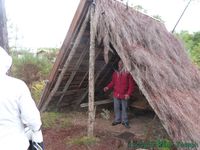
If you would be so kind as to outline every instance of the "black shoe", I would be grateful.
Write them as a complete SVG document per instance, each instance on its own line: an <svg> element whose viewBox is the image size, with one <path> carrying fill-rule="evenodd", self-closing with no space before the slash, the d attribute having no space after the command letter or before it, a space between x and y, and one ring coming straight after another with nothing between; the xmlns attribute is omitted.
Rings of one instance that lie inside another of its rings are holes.
<svg viewBox="0 0 200 150"><path fill-rule="evenodd" d="M120 122L115 122L115 120L112 124L112 126L114 126L122 123Z"/></svg>
<svg viewBox="0 0 200 150"><path fill-rule="evenodd" d="M127 122L123 122L122 125L124 125L126 128L130 128L129 123Z"/></svg>

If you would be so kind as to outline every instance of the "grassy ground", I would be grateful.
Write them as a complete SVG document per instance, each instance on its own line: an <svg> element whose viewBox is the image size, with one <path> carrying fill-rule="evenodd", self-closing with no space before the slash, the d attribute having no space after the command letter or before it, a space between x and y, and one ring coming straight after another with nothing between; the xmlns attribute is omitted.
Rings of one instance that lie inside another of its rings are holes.
<svg viewBox="0 0 200 150"><path fill-rule="evenodd" d="M90 150L88 149L97 150L110 150L117 149L121 150L126 149L136 149L134 145L142 142L140 141L145 141L143 145L148 143L157 142L158 140L167 141L171 142L165 131L160 123L159 119L157 118L152 122L154 114L147 112L137 112L139 111L129 113L130 123L131 129L126 129L123 125L111 126L112 121L114 116L112 112L108 112L104 110L99 110L96 115L94 137L87 137L87 111L79 112L61 113L51 112L47 112L42 114L44 141L47 150L53 150L57 149L62 150ZM151 149L160 150L170 150L166 148L169 144L166 146L161 148L156 148L157 145L150 145Z"/></svg>

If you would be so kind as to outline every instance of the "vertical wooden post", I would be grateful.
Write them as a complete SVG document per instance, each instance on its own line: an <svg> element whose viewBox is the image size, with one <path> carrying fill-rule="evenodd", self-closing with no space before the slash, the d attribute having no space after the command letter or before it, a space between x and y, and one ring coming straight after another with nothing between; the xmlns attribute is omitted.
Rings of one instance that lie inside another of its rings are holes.
<svg viewBox="0 0 200 150"><path fill-rule="evenodd" d="M88 136L93 136L94 127L95 117L94 100L94 90L95 92L94 83L94 76L95 60L95 28L93 22L94 21L93 19L95 6L94 5L94 0L93 3L90 8L90 45L89 62L89 86L88 101L89 105L88 110L89 114L88 115Z"/></svg>
<svg viewBox="0 0 200 150"><path fill-rule="evenodd" d="M5 8L5 4L4 0L0 0L0 46L3 47L8 53L8 39L7 26L6 13Z"/></svg>

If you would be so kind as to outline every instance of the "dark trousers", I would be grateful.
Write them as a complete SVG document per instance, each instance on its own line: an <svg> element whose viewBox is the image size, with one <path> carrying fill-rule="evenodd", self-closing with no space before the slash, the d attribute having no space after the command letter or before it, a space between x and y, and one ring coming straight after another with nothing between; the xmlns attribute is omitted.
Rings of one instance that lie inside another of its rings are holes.
<svg viewBox="0 0 200 150"><path fill-rule="evenodd" d="M128 122L128 112L127 114L128 106L128 100L122 99L120 99L114 98L114 106L115 118L115 122L124 122L124 123Z"/></svg>

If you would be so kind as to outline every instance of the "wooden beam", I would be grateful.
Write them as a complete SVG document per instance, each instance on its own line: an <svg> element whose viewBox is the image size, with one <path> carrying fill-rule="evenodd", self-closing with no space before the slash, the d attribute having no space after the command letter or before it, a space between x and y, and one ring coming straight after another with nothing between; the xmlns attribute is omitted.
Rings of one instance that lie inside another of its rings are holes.
<svg viewBox="0 0 200 150"><path fill-rule="evenodd" d="M63 77L73 57L77 49L78 45L80 42L82 36L86 28L87 24L89 20L89 13L90 15L89 10L86 16L85 20L84 20L80 30L78 34L74 44L65 63L61 72L59 75L59 76L55 85L53 88L53 90L51 91L43 105L41 107L40 111L42 112L46 110L46 108L54 95L58 89L62 80Z"/></svg>
<svg viewBox="0 0 200 150"><path fill-rule="evenodd" d="M88 133L87 131L88 136L93 136L94 128L95 116L94 99L94 93L95 89L94 84L94 78L95 60L95 34L94 19L94 10L95 5L93 4L91 4L90 15L90 46L89 63L89 88L88 101L89 105L88 110Z"/></svg>
<svg viewBox="0 0 200 150"><path fill-rule="evenodd" d="M62 100L65 94L64 94L68 89L75 76L77 72L79 67L80 67L81 63L86 55L87 53L86 47L82 52L81 55L78 60L75 67L74 66L74 70L75 70L77 71L72 71L72 72L63 90L63 93L59 99L57 103L57 107L58 107Z"/></svg>
<svg viewBox="0 0 200 150"><path fill-rule="evenodd" d="M114 101L110 99L104 99L106 100L96 101L94 103L95 106L105 104L112 103ZM79 106L82 107L88 107L89 104L87 103L83 103Z"/></svg>
<svg viewBox="0 0 200 150"><path fill-rule="evenodd" d="M88 88L81 88L83 89L70 90L65 92L61 91L56 92L54 96L59 96L63 94L65 95L63 96L74 94L72 93L80 92L88 90Z"/></svg>

